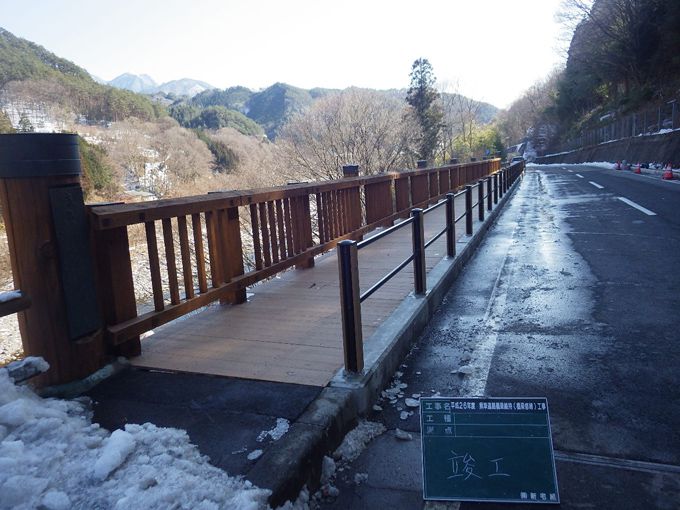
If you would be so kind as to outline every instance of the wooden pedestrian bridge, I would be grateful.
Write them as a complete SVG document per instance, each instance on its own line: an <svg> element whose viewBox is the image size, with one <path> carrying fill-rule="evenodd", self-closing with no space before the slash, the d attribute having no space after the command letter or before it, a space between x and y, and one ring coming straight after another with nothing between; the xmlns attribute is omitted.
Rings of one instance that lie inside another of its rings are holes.
<svg viewBox="0 0 680 510"><path fill-rule="evenodd" d="M472 234L473 222L483 219L523 169L523 163L503 169L499 159L431 167L359 177L354 166L345 167L350 176L340 180L291 184L275 188L223 192L150 202L83 205L80 184L77 163L70 135L31 135L61 137L60 142L34 145L34 151L56 151L54 170L48 169L49 156L24 150L11 158L0 154L0 196L4 210L16 286L30 299L30 307L18 312L25 355L43 355L53 367L39 384L59 384L87 376L120 354L130 358L133 365L146 368L325 386L341 367L358 372L363 367L362 346L410 293L424 293L425 275L441 258L455 254L457 237ZM0 143L0 151L11 152L13 143ZM136 258L140 245L146 254Z"/></svg>

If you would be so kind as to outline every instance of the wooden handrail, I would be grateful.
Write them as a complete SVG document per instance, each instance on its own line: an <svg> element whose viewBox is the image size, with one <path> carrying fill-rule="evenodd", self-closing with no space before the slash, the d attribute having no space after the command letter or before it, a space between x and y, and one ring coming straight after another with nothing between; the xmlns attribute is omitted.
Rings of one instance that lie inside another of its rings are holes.
<svg viewBox="0 0 680 510"><path fill-rule="evenodd" d="M447 193L500 170L500 159L311 183L303 183L263 189L219 192L202 195L131 204L106 204L88 207L98 265L100 291L109 340L114 345L130 343L122 352L139 353L138 335L217 300L235 304L245 301L245 288L293 266L301 268L313 266L315 256L331 249L343 239L357 239L379 226L391 225L397 218L405 216L412 207L423 207L440 199ZM127 228L136 224L144 224L153 292L154 311L137 316ZM254 267L245 271L244 250L253 255ZM250 232L240 227L242 222L250 224ZM164 249L159 250L158 237L163 240ZM175 257L175 245L179 248L180 257ZM165 274L167 287L162 286Z"/></svg>

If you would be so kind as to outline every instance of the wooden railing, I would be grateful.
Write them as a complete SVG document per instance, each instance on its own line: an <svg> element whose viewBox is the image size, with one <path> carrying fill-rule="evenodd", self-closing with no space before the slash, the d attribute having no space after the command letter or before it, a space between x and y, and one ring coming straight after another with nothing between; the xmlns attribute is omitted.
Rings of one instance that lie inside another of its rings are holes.
<svg viewBox="0 0 680 510"><path fill-rule="evenodd" d="M109 341L131 356L139 350L138 335L217 300L236 304L246 301L245 288L293 266L303 268L313 266L315 256L331 249L343 239L356 239L379 226L391 225L396 218L408 216L411 209L434 203L447 193L501 169L499 159L477 162L321 182L295 184L267 189L223 192L143 203L90 206L89 213L93 233L98 286ZM138 316L128 232L130 226L144 224L154 309ZM164 251L159 253L158 232L163 238ZM244 263L244 251L252 260L252 264ZM175 242L179 245L179 262L176 256Z"/></svg>

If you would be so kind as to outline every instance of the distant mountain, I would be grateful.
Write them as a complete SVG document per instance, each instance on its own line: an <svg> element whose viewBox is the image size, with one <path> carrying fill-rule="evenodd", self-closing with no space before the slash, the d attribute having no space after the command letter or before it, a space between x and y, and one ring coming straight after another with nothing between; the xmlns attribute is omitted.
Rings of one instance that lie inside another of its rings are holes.
<svg viewBox="0 0 680 510"><path fill-rule="evenodd" d="M157 107L147 97L99 83L85 70L77 65L50 52L45 48L30 41L17 37L5 29L0 28L0 85L1 99L7 103L22 101L58 105L66 110L92 121L114 121L132 116L146 120L156 118L159 113Z"/></svg>
<svg viewBox="0 0 680 510"><path fill-rule="evenodd" d="M215 89L215 87L205 82L187 78L169 81L158 86L150 92L162 92L168 94L173 94L177 96L187 96L192 97L207 90Z"/></svg>
<svg viewBox="0 0 680 510"><path fill-rule="evenodd" d="M152 95L160 93L165 94L171 94L177 97L192 97L207 90L211 90L217 88L207 83L202 81L186 78L166 82L159 85L149 76L145 74L138 75L130 73L125 73L106 83L117 88L128 90L133 92Z"/></svg>
<svg viewBox="0 0 680 510"><path fill-rule="evenodd" d="M111 86L132 91L138 93L144 93L152 90L157 87L157 83L149 76L145 74L139 75L128 73L124 73L107 83Z"/></svg>

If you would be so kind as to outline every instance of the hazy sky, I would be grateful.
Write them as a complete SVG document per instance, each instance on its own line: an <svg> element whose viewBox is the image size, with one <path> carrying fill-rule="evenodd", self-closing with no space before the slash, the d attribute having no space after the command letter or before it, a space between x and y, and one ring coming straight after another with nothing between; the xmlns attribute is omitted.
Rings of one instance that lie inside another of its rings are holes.
<svg viewBox="0 0 680 510"><path fill-rule="evenodd" d="M408 87L410 66L417 57L429 58L439 83L459 83L461 93L503 108L562 61L557 45L560 28L553 18L561 0L388 0L271 0L0 0L0 25L16 35L35 42L87 69L91 73L108 80L124 72L146 73L159 82L186 77L199 79L221 88L240 84L257 90L279 81L305 88L319 87L338 88L354 86L384 89Z"/></svg>

